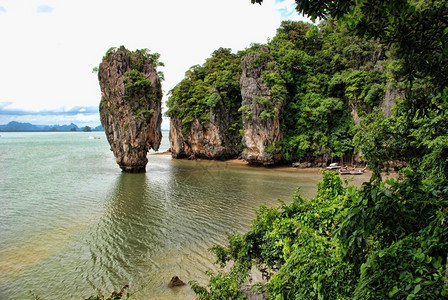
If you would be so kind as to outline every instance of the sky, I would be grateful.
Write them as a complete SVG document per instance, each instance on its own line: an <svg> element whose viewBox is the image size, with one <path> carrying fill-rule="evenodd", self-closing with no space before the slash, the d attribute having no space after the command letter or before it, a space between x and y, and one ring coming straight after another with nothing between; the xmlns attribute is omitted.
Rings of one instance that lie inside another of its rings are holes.
<svg viewBox="0 0 448 300"><path fill-rule="evenodd" d="M92 70L99 65L104 54L111 47L123 45L130 50L146 48L161 54L160 61L164 62L165 67L159 68L165 74L165 80L162 84L164 95L163 104L167 99L166 93L183 79L185 73L191 66L204 63L213 51L221 47L230 48L235 52L250 47L250 43L265 43L274 36L282 20L304 20L294 11L294 0L264 0L263 5L251 4L251 0L126 0L0 0L0 124L6 124L12 121L26 122L43 125L61 125L73 122L79 126L96 126L100 124L98 109L101 93L97 76ZM163 129L169 128L169 120L164 116Z"/></svg>

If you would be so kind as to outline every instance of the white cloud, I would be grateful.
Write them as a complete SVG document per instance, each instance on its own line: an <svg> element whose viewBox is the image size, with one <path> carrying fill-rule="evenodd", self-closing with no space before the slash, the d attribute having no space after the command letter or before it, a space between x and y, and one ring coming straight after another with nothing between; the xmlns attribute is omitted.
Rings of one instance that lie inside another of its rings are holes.
<svg viewBox="0 0 448 300"><path fill-rule="evenodd" d="M265 0L263 5L253 5L250 0L197 0L193 1L177 0L166 1L116 0L48 0L43 3L39 0L18 1L14 0L4 0L1 7L7 7L8 11L0 19L2 47L0 47L0 81L2 85L0 92L0 102L11 102L8 108L40 111L56 109L62 107L98 106L101 96L97 75L92 72L92 68L100 63L103 55L110 47L123 45L132 50L143 48L148 48L161 54L160 60L167 66L161 69L165 74L163 90L168 93L183 77L186 70L192 65L201 64L215 50L220 47L231 48L235 51L249 47L252 42L263 43L273 36L283 18L277 10L286 7L284 1L276 4L275 0ZM52 13L36 13L36 7L46 10ZM293 14L289 18L299 19L299 15Z"/></svg>
<svg viewBox="0 0 448 300"><path fill-rule="evenodd" d="M48 5L40 5L36 8L36 12L39 13L52 13L54 11L54 7L52 7Z"/></svg>

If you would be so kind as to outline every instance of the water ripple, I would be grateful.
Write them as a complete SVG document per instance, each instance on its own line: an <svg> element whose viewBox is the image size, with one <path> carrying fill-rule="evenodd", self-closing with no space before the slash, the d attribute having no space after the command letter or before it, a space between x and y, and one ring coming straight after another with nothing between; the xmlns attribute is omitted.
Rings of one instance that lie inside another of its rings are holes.
<svg viewBox="0 0 448 300"><path fill-rule="evenodd" d="M175 274L185 281L196 280L204 284L208 278L204 273L207 269L216 270L215 259L208 249L214 245L226 243L226 233L246 231L255 213L255 208L263 204L276 205L278 197L286 201L299 183L312 193L320 174L305 174L259 169L210 161L178 161L164 155L150 155L146 174L121 174L102 134L100 140L92 140L81 133L68 134L15 134L2 136L0 143L8 143L1 146L0 175L0 240L0 299L20 299L28 297L27 291L31 290L45 299L82 298L94 294L99 287L106 293L130 283L134 299L191 299L195 297L188 287L175 290L167 289L167 283Z"/></svg>

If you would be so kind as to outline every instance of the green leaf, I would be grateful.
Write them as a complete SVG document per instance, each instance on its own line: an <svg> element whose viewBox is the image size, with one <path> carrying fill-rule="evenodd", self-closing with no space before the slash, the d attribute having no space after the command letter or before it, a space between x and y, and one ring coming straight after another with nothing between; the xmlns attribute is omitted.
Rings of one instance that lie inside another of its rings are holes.
<svg viewBox="0 0 448 300"><path fill-rule="evenodd" d="M422 263L425 259L425 255L424 253L420 253L415 256L416 260L418 263Z"/></svg>
<svg viewBox="0 0 448 300"><path fill-rule="evenodd" d="M432 261L432 264L434 268L439 269L442 265L442 257L438 256L440 257L438 257Z"/></svg>
<svg viewBox="0 0 448 300"><path fill-rule="evenodd" d="M418 283L424 279L420 277L419 277L415 279L414 278L414 283Z"/></svg>
<svg viewBox="0 0 448 300"><path fill-rule="evenodd" d="M390 291L389 292L389 297L392 298L399 290L397 286L394 286L392 290Z"/></svg>
<svg viewBox="0 0 448 300"><path fill-rule="evenodd" d="M415 286L413 293L416 294L421 290L421 285L419 284Z"/></svg>

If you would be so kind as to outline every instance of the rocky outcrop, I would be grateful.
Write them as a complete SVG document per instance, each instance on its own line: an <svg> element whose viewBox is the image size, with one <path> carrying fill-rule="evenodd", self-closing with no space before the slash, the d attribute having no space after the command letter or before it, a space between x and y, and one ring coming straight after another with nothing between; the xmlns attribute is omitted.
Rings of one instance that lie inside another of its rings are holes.
<svg viewBox="0 0 448 300"><path fill-rule="evenodd" d="M255 164L271 165L277 163L282 159L282 155L275 152L275 143L281 140L283 136L280 127L279 116L284 104L272 100L270 88L261 80L263 71L267 70L268 64L273 59L268 55L270 50L266 47L260 47L257 52L249 54L243 57L241 62L242 68L242 75L240 80L242 99L242 107L241 107L244 132L242 143L245 148L242 154L242 158L250 163Z"/></svg>
<svg viewBox="0 0 448 300"><path fill-rule="evenodd" d="M399 90L393 80L389 80L386 85L384 99L380 102L380 107L384 116L389 117L393 115L392 109L394 105L397 98L399 98L403 99L404 97L404 92Z"/></svg>
<svg viewBox="0 0 448 300"><path fill-rule="evenodd" d="M100 65L98 76L102 94L100 105L100 117L108 140L117 162L123 171L132 173L145 172L145 168L148 161L147 154L150 149L158 150L162 138L161 127L162 118L161 111L161 103L162 95L160 79L156 70L156 63L153 56L146 50L139 50L132 52L122 46L118 49L112 49L107 52Z"/></svg>
<svg viewBox="0 0 448 300"><path fill-rule="evenodd" d="M232 121L232 112L226 109L224 103L220 100L214 107L210 107L209 119L204 125L196 118L190 125L186 127L182 125L182 121L174 116L171 116L170 123L170 145L171 153L173 158L190 158L223 159L233 158L238 156L238 136L234 133L229 131ZM216 89L214 92L219 93Z"/></svg>
<svg viewBox="0 0 448 300"><path fill-rule="evenodd" d="M173 276L169 283L168 282L168 287L170 288L182 286L187 285L177 276Z"/></svg>

